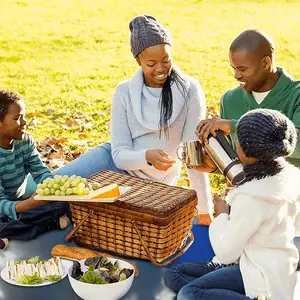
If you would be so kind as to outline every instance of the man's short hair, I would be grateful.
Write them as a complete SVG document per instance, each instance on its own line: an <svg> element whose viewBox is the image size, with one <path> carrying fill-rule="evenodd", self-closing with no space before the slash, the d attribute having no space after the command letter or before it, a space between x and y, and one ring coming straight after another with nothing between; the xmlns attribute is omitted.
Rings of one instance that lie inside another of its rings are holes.
<svg viewBox="0 0 300 300"><path fill-rule="evenodd" d="M273 58L275 50L275 46L270 36L269 36L265 33L258 30L247 30L243 32L242 32L232 43L230 47L230 51L233 52L241 50L245 50L251 52L256 52L263 56L261 57L268 56L271 58Z"/></svg>

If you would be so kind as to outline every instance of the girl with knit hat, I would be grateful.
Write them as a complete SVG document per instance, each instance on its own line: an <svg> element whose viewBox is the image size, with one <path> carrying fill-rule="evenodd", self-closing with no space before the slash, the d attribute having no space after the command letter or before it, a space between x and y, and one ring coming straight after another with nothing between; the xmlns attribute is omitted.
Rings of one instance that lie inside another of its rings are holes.
<svg viewBox="0 0 300 300"><path fill-rule="evenodd" d="M213 220L209 229L209 233L211 244L215 253L214 259L210 262L183 263L175 266L167 273L165 278L168 286L179 294L177 300L202 299L211 300L244 299L292 300L293 296L294 285L296 280L296 271L299 255L293 241L300 219L300 170L287 162L285 158L293 153L297 139L297 130L291 121L279 111L264 109L255 109L243 115L237 124L237 134L239 143L237 149L239 158L244 165L246 180L228 194L226 200L215 201L215 210L217 217Z"/></svg>
<svg viewBox="0 0 300 300"><path fill-rule="evenodd" d="M198 139L194 131L200 120L206 117L206 102L204 92L198 82L181 72L173 63L171 53L171 35L153 16L141 15L134 18L129 24L131 52L140 67L131 79L121 83L117 86L113 97L111 116L111 143L106 143L96 148L58 170L55 174L78 175L86 177L97 172L107 169L165 183L171 185L175 185L180 175L181 163L177 157L176 152L177 148L184 142ZM198 210L205 216L200 219L209 222L212 208L212 203L208 179L207 175L193 170L188 170L188 175L192 186L197 192L199 201Z"/></svg>

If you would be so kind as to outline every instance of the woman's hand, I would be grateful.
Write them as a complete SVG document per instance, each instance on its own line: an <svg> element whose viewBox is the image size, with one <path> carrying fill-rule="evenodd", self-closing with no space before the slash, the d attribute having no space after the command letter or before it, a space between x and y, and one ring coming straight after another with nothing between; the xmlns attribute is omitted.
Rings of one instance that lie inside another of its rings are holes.
<svg viewBox="0 0 300 300"><path fill-rule="evenodd" d="M220 197L216 195L215 195L213 200L214 208L214 215L215 217L222 213L224 213L229 214L230 210L230 206L227 204L225 200L224 200Z"/></svg>
<svg viewBox="0 0 300 300"><path fill-rule="evenodd" d="M27 211L31 209L39 206L43 206L51 203L53 201L35 200L34 201L34 196L36 195L32 195L31 197L25 200L19 201L16 205L16 212L18 213Z"/></svg>
<svg viewBox="0 0 300 300"><path fill-rule="evenodd" d="M214 136L216 136L215 131L218 130L222 130L225 135L229 135L231 132L231 127L230 129L231 124L231 120L228 120L213 118L209 119L206 119L201 121L198 125L195 132L197 136L198 136L201 143L208 143L208 136L210 133Z"/></svg>
<svg viewBox="0 0 300 300"><path fill-rule="evenodd" d="M166 171L167 170L176 162L169 154L162 150L158 149L154 149L150 150L147 150L146 153L146 158L147 162L151 164L157 169L162 171Z"/></svg>

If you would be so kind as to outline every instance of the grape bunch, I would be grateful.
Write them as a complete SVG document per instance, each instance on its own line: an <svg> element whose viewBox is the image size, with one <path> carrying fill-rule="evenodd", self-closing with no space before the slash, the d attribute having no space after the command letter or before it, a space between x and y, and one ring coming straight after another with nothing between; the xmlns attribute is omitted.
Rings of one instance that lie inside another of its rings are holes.
<svg viewBox="0 0 300 300"><path fill-rule="evenodd" d="M86 178L83 178L79 176L74 175L70 177L66 175L62 176L63 175L55 175L54 178L46 178L42 183L37 185L37 194L44 196L53 195L57 196L80 195L88 195L91 189Z"/></svg>

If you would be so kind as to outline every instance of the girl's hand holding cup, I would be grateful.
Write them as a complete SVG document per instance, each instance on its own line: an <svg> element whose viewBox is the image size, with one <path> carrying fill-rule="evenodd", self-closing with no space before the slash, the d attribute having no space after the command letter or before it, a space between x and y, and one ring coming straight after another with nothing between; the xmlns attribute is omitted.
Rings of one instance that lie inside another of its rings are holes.
<svg viewBox="0 0 300 300"><path fill-rule="evenodd" d="M230 214L230 207L224 199L217 195L215 195L213 200L214 208L214 216L216 217L222 213Z"/></svg>

